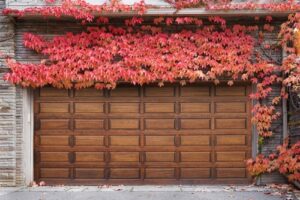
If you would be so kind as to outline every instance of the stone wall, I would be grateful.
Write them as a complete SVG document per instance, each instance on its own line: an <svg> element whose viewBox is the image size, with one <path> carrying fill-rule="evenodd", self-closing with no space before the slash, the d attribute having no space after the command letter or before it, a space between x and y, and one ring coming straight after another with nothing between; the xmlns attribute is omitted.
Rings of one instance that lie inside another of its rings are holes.
<svg viewBox="0 0 300 200"><path fill-rule="evenodd" d="M10 186L15 185L16 181L16 152L15 150L16 144L16 88L4 82L2 78L4 73L7 71L4 65L3 55L0 55L0 107L0 184ZM14 25L11 19L0 14L0 51L4 54L14 57ZM0 0L0 12L5 6L5 0Z"/></svg>
<svg viewBox="0 0 300 200"><path fill-rule="evenodd" d="M3 81L3 75L7 72L7 68L5 66L4 60L6 56L15 57L15 44L14 21L12 18L0 14L0 86L0 186L13 186L22 184L23 178L21 171L22 165L22 117L22 89L9 84ZM2 13L1 11L5 6L5 0L0 0L0 13Z"/></svg>

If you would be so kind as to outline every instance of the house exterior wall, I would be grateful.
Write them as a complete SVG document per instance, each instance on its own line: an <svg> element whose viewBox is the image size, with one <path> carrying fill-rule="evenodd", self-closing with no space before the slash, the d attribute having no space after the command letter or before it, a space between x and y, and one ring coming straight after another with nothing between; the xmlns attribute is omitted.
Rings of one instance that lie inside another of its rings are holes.
<svg viewBox="0 0 300 200"><path fill-rule="evenodd" d="M294 97L290 98L289 107L289 124L290 140L291 144L293 144L300 140L300 92L297 94L292 94L292 96Z"/></svg>
<svg viewBox="0 0 300 200"><path fill-rule="evenodd" d="M23 118L28 113L23 113L24 105L23 98L25 93L23 89L11 85L3 81L2 76L8 70L5 68L3 56L0 55L0 111L0 186L11 186L24 185L25 183L24 160L28 159L27 154L23 154L24 150L25 131L23 130L24 122ZM74 32L79 32L83 29L77 24L72 22L30 21L18 21L14 22L11 18L0 15L0 50L19 61L38 62L40 58L33 52L22 46L22 36L24 32L32 32L43 35L53 35L62 34L69 31ZM274 136L266 141L262 153L267 154L274 150L277 145L281 144L283 139L282 128L282 118L279 118L273 125ZM279 175L273 174L270 176L266 176L264 180L266 182L282 181L282 177ZM270 104L272 97L280 95L280 86L275 86L271 95L267 100ZM277 37L275 33L268 35L269 39L275 41ZM4 0L0 0L0 10L4 8L5 5ZM277 54L272 56L280 59L282 54ZM281 105L278 106L278 111L281 111Z"/></svg>
<svg viewBox="0 0 300 200"><path fill-rule="evenodd" d="M8 83L3 81L3 75L8 71L4 64L4 60L5 56L15 57L15 45L14 24L14 20L6 16L0 15L0 51L3 55L0 55L0 185L7 186L13 186L22 184L22 136L22 89L14 86ZM0 0L0 14L5 5L5 0Z"/></svg>

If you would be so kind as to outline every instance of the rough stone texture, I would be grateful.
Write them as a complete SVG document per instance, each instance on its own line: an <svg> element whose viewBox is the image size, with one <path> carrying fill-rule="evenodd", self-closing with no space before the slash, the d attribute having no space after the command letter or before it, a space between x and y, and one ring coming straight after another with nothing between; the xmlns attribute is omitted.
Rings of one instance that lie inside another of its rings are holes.
<svg viewBox="0 0 300 200"><path fill-rule="evenodd" d="M11 18L4 16L0 14L0 46L0 50L3 55L0 55L0 186L14 186L22 183L21 163L22 163L21 157L22 151L22 107L22 97L21 93L22 89L18 88L3 81L3 76L7 71L4 62L4 55L8 56L13 57L15 56L14 27L14 22ZM0 0L0 13L5 6L5 0Z"/></svg>

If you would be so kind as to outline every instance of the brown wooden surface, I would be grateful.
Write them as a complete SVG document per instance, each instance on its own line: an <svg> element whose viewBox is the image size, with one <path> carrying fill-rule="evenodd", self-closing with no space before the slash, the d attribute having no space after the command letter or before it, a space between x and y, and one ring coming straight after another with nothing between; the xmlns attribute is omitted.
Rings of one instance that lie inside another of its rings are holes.
<svg viewBox="0 0 300 200"><path fill-rule="evenodd" d="M250 92L250 87L246 85L232 86L215 86L208 84L196 84L185 86L175 84L162 87L150 86L141 87L122 85L112 91L98 91L94 89L72 90L62 90L51 88L44 88L35 91L35 178L37 182L43 180L50 184L87 184L94 185L104 183L125 183L129 184L146 183L244 183L249 181L249 177L246 173L244 159L251 157L251 142L250 103L247 97Z"/></svg>

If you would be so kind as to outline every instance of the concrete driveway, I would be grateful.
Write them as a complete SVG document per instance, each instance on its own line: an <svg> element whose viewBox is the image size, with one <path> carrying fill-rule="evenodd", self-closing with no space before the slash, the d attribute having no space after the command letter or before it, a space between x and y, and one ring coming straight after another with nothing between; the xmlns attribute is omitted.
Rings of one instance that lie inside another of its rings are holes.
<svg viewBox="0 0 300 200"><path fill-rule="evenodd" d="M119 186L77 187L68 187L64 186L60 187L49 187L45 186L41 187L11 188L0 188L0 199L3 200L136 200L140 199L145 200L222 200L297 200L293 192L283 189L271 187L256 187L251 185L247 186L200 186L124 186Z"/></svg>

